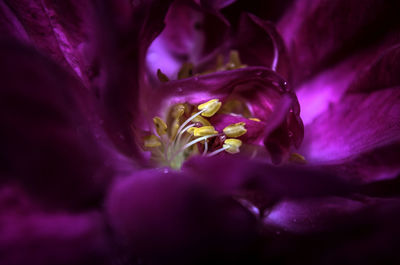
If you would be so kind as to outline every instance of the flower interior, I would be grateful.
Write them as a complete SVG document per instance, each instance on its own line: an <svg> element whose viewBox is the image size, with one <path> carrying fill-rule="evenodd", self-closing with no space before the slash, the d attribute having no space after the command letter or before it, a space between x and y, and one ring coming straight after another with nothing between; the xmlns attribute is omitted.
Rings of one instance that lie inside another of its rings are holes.
<svg viewBox="0 0 400 265"><path fill-rule="evenodd" d="M218 99L212 99L196 106L189 103L177 104L171 108L165 122L161 117L154 117L153 121L155 133L144 137L144 147L152 153L152 158L160 164L166 166L176 169L180 168L185 160L194 155L201 155L209 157L214 156L222 152L233 154L239 153L242 141L237 138L247 133L244 122L235 123L227 126L221 131L217 131L210 121L210 118L214 116L221 108L222 104Z"/></svg>

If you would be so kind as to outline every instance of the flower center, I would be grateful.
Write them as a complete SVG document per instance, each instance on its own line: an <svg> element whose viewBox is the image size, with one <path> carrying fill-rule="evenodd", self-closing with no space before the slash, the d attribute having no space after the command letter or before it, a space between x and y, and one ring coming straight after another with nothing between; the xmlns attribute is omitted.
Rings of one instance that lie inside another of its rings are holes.
<svg viewBox="0 0 400 265"><path fill-rule="evenodd" d="M144 139L144 145L145 149L151 152L152 159L162 165L176 169L180 169L185 160L194 155L213 156L223 152L234 154L239 153L242 141L236 138L246 134L245 122L241 122L228 125L221 131L217 131L208 119L213 116L220 110L222 103L217 99L213 99L196 106L187 103L183 104L178 104L172 107L165 122L161 117L154 117L153 122L155 131L154 134L147 135Z"/></svg>

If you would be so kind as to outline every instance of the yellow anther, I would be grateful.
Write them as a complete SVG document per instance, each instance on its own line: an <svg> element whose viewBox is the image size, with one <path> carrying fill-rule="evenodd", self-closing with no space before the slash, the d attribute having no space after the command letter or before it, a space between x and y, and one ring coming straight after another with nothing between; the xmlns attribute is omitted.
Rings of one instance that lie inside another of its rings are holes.
<svg viewBox="0 0 400 265"><path fill-rule="evenodd" d="M193 135L196 128L194 127L190 127L192 128L187 129L187 132L192 135Z"/></svg>
<svg viewBox="0 0 400 265"><path fill-rule="evenodd" d="M238 123L232 124L228 126L223 129L224 134L229 137L239 137L245 134L247 131L244 126L245 126L245 124L244 122L240 122Z"/></svg>
<svg viewBox="0 0 400 265"><path fill-rule="evenodd" d="M153 122L156 128L157 133L161 136L162 135L166 134L167 130L167 126L165 122L159 117L154 117L153 120Z"/></svg>
<svg viewBox="0 0 400 265"><path fill-rule="evenodd" d="M211 135L218 134L218 133L213 126L202 126L204 127L194 128L193 133L195 137L207 136Z"/></svg>
<svg viewBox="0 0 400 265"><path fill-rule="evenodd" d="M191 63L184 63L181 67L178 73L178 77L179 81L181 79L187 78L193 75L193 64Z"/></svg>
<svg viewBox="0 0 400 265"><path fill-rule="evenodd" d="M227 139L224 141L223 148L224 148L226 152L233 154L240 152L240 150L239 149L242 144L242 141L238 139Z"/></svg>
<svg viewBox="0 0 400 265"><path fill-rule="evenodd" d="M212 99L198 106L198 110L202 110L206 109L201 115L206 117L210 117L214 115L220 108L222 104L218 99Z"/></svg>
<svg viewBox="0 0 400 265"><path fill-rule="evenodd" d="M296 153L291 153L290 156L289 161L294 163L301 164L306 164L307 162L305 158L305 157L300 154Z"/></svg>
<svg viewBox="0 0 400 265"><path fill-rule="evenodd" d="M202 124L204 126L211 126L211 123L206 119L201 116L197 115L199 116L196 116L195 119L194 117L192 121L194 122L198 122ZM191 114L193 115L196 113Z"/></svg>
<svg viewBox="0 0 400 265"><path fill-rule="evenodd" d="M178 119L175 119L171 127L171 132L170 139L175 139L176 136L179 128L179 126L180 128Z"/></svg>
<svg viewBox="0 0 400 265"><path fill-rule="evenodd" d="M229 60L228 67L232 69L235 69L241 67L241 63L238 51L234 50L231 50L229 56Z"/></svg>
<svg viewBox="0 0 400 265"><path fill-rule="evenodd" d="M157 76L159 80L159 81L164 82L168 82L169 80L169 78L163 73L162 72L159 68L157 71Z"/></svg>
<svg viewBox="0 0 400 265"><path fill-rule="evenodd" d="M173 118L179 118L184 114L185 110L185 106L183 104L179 104L175 106L174 107L171 114Z"/></svg>
<svg viewBox="0 0 400 265"><path fill-rule="evenodd" d="M256 121L257 122L261 122L261 120L257 118L249 118L249 120Z"/></svg>
<svg viewBox="0 0 400 265"><path fill-rule="evenodd" d="M161 146L161 142L159 138L157 136L153 135L149 135L144 137L144 146L147 148L152 148Z"/></svg>

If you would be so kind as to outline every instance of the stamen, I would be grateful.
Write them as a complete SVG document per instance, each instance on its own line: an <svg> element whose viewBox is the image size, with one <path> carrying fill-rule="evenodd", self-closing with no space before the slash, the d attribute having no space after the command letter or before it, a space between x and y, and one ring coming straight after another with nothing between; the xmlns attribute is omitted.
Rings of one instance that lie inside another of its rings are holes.
<svg viewBox="0 0 400 265"><path fill-rule="evenodd" d="M251 117L253 118L249 118L249 120L256 121L257 122L261 122L261 120L257 118Z"/></svg>
<svg viewBox="0 0 400 265"><path fill-rule="evenodd" d="M202 124L204 126L211 126L211 123L206 119L201 116L198 116L194 118L193 121L194 122L198 122Z"/></svg>
<svg viewBox="0 0 400 265"><path fill-rule="evenodd" d="M152 134L144 137L144 146L147 148L152 148L161 146L161 142L159 138L155 135Z"/></svg>
<svg viewBox="0 0 400 265"><path fill-rule="evenodd" d="M161 136L162 135L166 134L167 132L167 126L165 122L159 117L154 117L153 120L153 122L156 128L157 133Z"/></svg>
<svg viewBox="0 0 400 265"><path fill-rule="evenodd" d="M238 123L232 124L228 126L223 129L224 134L228 136L229 137L239 137L245 134L247 131L244 126L245 126L245 124L244 122L240 122Z"/></svg>
<svg viewBox="0 0 400 265"><path fill-rule="evenodd" d="M203 155L204 157L207 153L208 149L208 140L205 140L204 144L204 148Z"/></svg>
<svg viewBox="0 0 400 265"><path fill-rule="evenodd" d="M159 80L159 81L164 83L169 81L169 78L163 73L162 72L159 68L157 71L157 76Z"/></svg>
<svg viewBox="0 0 400 265"><path fill-rule="evenodd" d="M205 110L203 114L202 112L202 116L209 117L213 116L220 108L222 104L218 99L212 99L198 106L198 110Z"/></svg>
<svg viewBox="0 0 400 265"><path fill-rule="evenodd" d="M185 126L199 115L206 111L208 109L204 109L200 111L193 115L183 123L180 127L177 132L178 134L183 130Z"/></svg>
<svg viewBox="0 0 400 265"><path fill-rule="evenodd" d="M242 144L242 141L238 139L227 139L226 141L225 139L223 146L228 153L234 154L240 152L240 150L239 149Z"/></svg>
<svg viewBox="0 0 400 265"><path fill-rule="evenodd" d="M307 162L307 161L304 156L300 155L302 154L295 153L291 153L290 156L289 160L294 163L301 164L306 164Z"/></svg>
<svg viewBox="0 0 400 265"><path fill-rule="evenodd" d="M240 67L241 66L241 62L240 60L238 51L234 50L232 50L231 52L230 50L229 59L228 68L231 69L235 69Z"/></svg>
<svg viewBox="0 0 400 265"><path fill-rule="evenodd" d="M208 154L207 157L211 157L216 155L224 151L230 147L223 147L221 148L216 150Z"/></svg>
<svg viewBox="0 0 400 265"><path fill-rule="evenodd" d="M187 78L193 75L193 64L191 63L187 63L187 62L183 64L178 73L178 77L179 81L181 79Z"/></svg>
<svg viewBox="0 0 400 265"><path fill-rule="evenodd" d="M180 132L177 137L175 143L179 143L180 140L183 134L183 132L184 134L186 130L188 133L193 135L193 132L195 124L190 124L192 125L189 125Z"/></svg>
<svg viewBox="0 0 400 265"><path fill-rule="evenodd" d="M179 153L186 149L187 148L199 142L215 136L218 134L212 134L214 135L209 135L201 137L198 138L186 144Z"/></svg>
<svg viewBox="0 0 400 265"><path fill-rule="evenodd" d="M218 134L218 133L213 126L204 126L202 127L196 128L195 127L193 132L195 137L211 135Z"/></svg>

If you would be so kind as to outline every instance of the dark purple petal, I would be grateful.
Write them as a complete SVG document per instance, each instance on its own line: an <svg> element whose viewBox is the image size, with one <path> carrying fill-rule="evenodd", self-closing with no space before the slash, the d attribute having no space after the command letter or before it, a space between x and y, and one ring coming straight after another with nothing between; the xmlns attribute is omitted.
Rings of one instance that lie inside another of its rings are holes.
<svg viewBox="0 0 400 265"><path fill-rule="evenodd" d="M251 14L244 14L241 18L238 30L232 41L231 47L238 50L242 61L245 64L253 66L264 66L276 71L287 80L290 81L291 73L291 67L284 43L279 34L272 23L263 20Z"/></svg>
<svg viewBox="0 0 400 265"><path fill-rule="evenodd" d="M350 93L355 92L372 92L381 89L393 87L400 86L400 78L399 74L400 68L400 45L396 45L386 49L386 50L377 56L377 58L361 72L357 76L350 85L348 90Z"/></svg>
<svg viewBox="0 0 400 265"><path fill-rule="evenodd" d="M264 259L282 264L339 264L377 264L381 262L395 264L399 262L398 251L399 238L400 232L398 226L399 218L399 199L371 199L360 197L351 199L339 198L329 198L319 201L294 201L282 203L267 219L269 223L265 230ZM274 224L273 220L278 221Z"/></svg>
<svg viewBox="0 0 400 265"><path fill-rule="evenodd" d="M131 4L123 1L110 1L97 1L96 12L96 34L94 35L93 60L99 71L93 81L93 86L97 89L102 107L102 113L105 123L105 127L110 137L120 151L129 156L135 157L139 162L141 158L134 136L141 116L139 99L140 89L145 87L145 57L147 49L152 41L161 31L164 25L163 20L171 1L136 1Z"/></svg>
<svg viewBox="0 0 400 265"><path fill-rule="evenodd" d="M71 213L61 211L51 212L43 209L26 194L17 185L3 185L0 189L0 248L3 252L0 256L0 263L4 265L33 264L31 265L52 265L57 264L64 265L75 264L79 265L90 264L109 264L109 246L107 240L106 231L106 227L101 214L97 212Z"/></svg>
<svg viewBox="0 0 400 265"><path fill-rule="evenodd" d="M339 165L339 168L348 168L355 175L364 180L371 180L396 176L400 169L400 165L396 155L396 151L400 138L400 89L397 87L380 90L369 94L350 94L342 98L341 101L333 105L306 128L306 133L304 142L302 147L302 151L306 158L310 163ZM376 164L378 167L377 172L369 170L370 166ZM384 160L381 156L389 158L387 161L388 167L384 167ZM348 174L349 178L353 174ZM381 174L377 173L381 170Z"/></svg>
<svg viewBox="0 0 400 265"><path fill-rule="evenodd" d="M255 218L243 207L228 197L218 196L191 176L178 172L170 172L166 169L153 169L142 172L119 181L112 190L107 205L108 214L115 236L119 239L129 255L145 258L163 264L182 264L196 264L200 260L207 262L213 256L214 261L221 258L226 261L233 260L243 253L250 245L254 238L256 231Z"/></svg>
<svg viewBox="0 0 400 265"><path fill-rule="evenodd" d="M250 200L262 211L280 201L287 198L310 198L333 195L340 195L348 193L354 189L353 184L342 180L331 174L316 167L298 166L272 166L265 161L253 160L246 160L237 156L227 156L223 157L203 158L195 157L184 164L183 170L200 179L215 190L222 193L236 196Z"/></svg>
<svg viewBox="0 0 400 265"><path fill-rule="evenodd" d="M361 4L357 1L340 0L340 1L307 0L305 1L295 1L292 6L280 22L278 27L284 39L293 62L295 78L296 84L312 76L316 73L323 69L339 62L355 52L374 44L388 36L399 27L399 22L396 10L400 9L399 8L398 2L389 0L381 1L370 0L365 1Z"/></svg>
<svg viewBox="0 0 400 265"><path fill-rule="evenodd" d="M7 34L30 43L48 55L84 81L88 86L88 70L84 64L84 58L81 49L83 44L86 40L85 36L88 29L89 4L84 1L78 3L72 0L64 1L55 1L51 0L39 1L16 0L18 1L8 1L2 2L0 8L7 18Z"/></svg>
<svg viewBox="0 0 400 265"><path fill-rule="evenodd" d="M0 153L1 182L10 181L21 182L27 189L50 205L63 205L84 208L92 205L100 200L112 176L115 151L108 149L106 154L107 140L100 129L100 120L95 112L93 99L80 82L57 65L46 58L36 53L33 49L25 47L14 41L4 42L0 43L0 78L2 82L0 90L0 118L1 122L0 139L2 147Z"/></svg>

